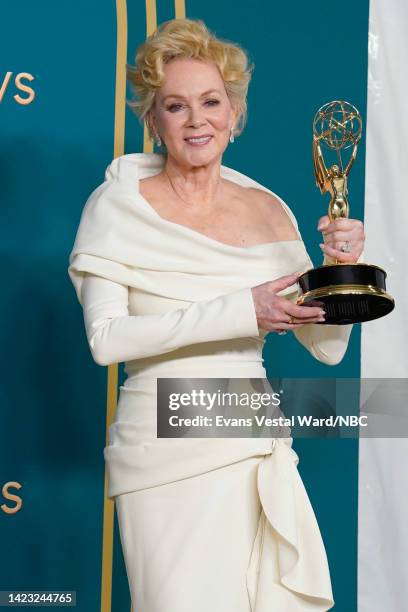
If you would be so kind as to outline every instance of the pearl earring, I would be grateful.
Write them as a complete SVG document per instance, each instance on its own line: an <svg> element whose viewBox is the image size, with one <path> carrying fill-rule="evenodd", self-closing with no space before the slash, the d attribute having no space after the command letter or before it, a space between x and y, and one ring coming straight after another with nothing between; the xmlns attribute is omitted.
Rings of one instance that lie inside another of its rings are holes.
<svg viewBox="0 0 408 612"><path fill-rule="evenodd" d="M230 136L229 140L232 144L233 143L235 139L234 138L233 129L234 131L233 125L230 130Z"/></svg>
<svg viewBox="0 0 408 612"><path fill-rule="evenodd" d="M161 146L162 142L160 137L158 133L156 132L155 131L156 142L157 146Z"/></svg>

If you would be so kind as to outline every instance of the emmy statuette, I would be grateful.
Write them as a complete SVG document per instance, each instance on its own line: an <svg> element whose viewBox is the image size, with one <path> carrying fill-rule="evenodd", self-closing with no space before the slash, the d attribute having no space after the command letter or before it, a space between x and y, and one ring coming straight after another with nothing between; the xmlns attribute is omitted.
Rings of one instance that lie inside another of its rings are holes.
<svg viewBox="0 0 408 612"><path fill-rule="evenodd" d="M301 305L320 305L326 310L326 320L320 324L334 324L341 325L369 321L386 315L394 309L394 300L386 291L386 272L378 266L361 263L346 263L335 261L335 263L308 270L299 277L298 281L301 292L297 302ZM331 221L341 217L349 217L347 178L355 159L362 131L362 121L358 110L346 101L333 101L320 108L316 114L313 123L313 160L316 183L322 194L328 192L331 197L328 210L328 215ZM335 152L336 157L335 162L327 168L322 151L323 144L328 149ZM341 151L353 146L349 161L344 168Z"/></svg>

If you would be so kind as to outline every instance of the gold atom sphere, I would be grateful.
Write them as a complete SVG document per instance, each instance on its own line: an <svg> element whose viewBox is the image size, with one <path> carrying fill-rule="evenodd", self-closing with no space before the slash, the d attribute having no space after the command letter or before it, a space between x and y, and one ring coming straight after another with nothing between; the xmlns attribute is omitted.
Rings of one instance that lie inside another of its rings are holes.
<svg viewBox="0 0 408 612"><path fill-rule="evenodd" d="M325 104L317 111L313 121L313 132L316 139L324 143L331 149L339 150L347 148L358 143L361 138L362 132L362 120L359 112L352 104L345 101L336 100Z"/></svg>

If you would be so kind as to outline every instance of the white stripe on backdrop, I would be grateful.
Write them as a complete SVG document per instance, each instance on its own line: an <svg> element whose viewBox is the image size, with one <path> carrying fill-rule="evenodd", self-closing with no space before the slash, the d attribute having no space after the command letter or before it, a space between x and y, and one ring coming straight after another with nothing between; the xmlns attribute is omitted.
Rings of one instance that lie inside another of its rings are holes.
<svg viewBox="0 0 408 612"><path fill-rule="evenodd" d="M408 123L406 119L408 96L407 70L408 64L408 42L406 32L408 21L408 0L370 0L370 15L365 213L366 243L363 261L379 265L387 271L387 288L396 301L395 311L378 321L363 324L361 343L361 378L408 378L407 324L408 304L407 271L408 263L408 208L406 183L408 172ZM408 454L408 440L404 438L360 439L359 454L358 592L358 612L400 612L407 609L408 593L407 569L408 565L408 531L405 526L408 513L408 472L406 465Z"/></svg>

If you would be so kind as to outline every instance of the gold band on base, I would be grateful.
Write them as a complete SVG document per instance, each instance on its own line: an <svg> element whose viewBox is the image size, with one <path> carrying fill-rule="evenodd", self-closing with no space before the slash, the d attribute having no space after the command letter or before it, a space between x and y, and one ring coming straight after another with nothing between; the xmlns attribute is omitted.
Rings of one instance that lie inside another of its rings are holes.
<svg viewBox="0 0 408 612"><path fill-rule="evenodd" d="M394 304L394 299L384 290L378 287L371 285L349 284L342 285L330 285L313 290L301 295L296 304L303 304L306 299L317 299L320 297L331 295L342 295L346 294L363 295L377 295L389 300Z"/></svg>

